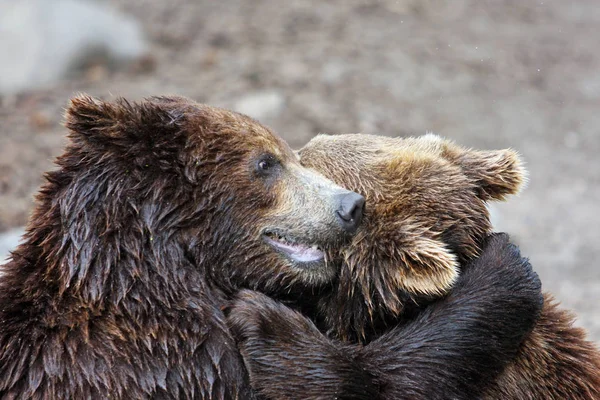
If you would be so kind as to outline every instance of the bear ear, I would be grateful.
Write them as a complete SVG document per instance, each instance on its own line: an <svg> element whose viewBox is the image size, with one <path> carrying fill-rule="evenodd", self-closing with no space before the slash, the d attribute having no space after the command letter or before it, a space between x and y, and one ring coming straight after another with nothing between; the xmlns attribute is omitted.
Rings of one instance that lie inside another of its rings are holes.
<svg viewBox="0 0 600 400"><path fill-rule="evenodd" d="M115 105L101 101L85 94L81 94L71 99L65 113L65 126L74 133L78 133L86 136L91 135L95 132L104 132L114 127L116 121L123 119L125 112L124 108L120 110Z"/></svg>
<svg viewBox="0 0 600 400"><path fill-rule="evenodd" d="M341 286L353 287L359 290L349 290L348 293L361 293L364 300L360 302L368 309L366 315L377 314L378 303L393 315L399 315L405 306L406 294L410 297L429 296L437 296L447 293L459 276L459 264L455 255L451 253L441 241L425 237L421 232L413 234L402 234L400 238L390 238L374 244L360 238L345 256L347 268L341 271L340 280Z"/></svg>
<svg viewBox="0 0 600 400"><path fill-rule="evenodd" d="M527 173L519 155L516 151L509 149L504 150L484 151L466 150L459 158L459 162L465 173L475 184L479 193L479 197L485 200L504 200L507 195L515 194L519 192L526 182Z"/></svg>
<svg viewBox="0 0 600 400"><path fill-rule="evenodd" d="M138 142L140 138L159 134L160 129L176 125L185 113L177 111L177 105L181 103L182 99L175 97L150 98L140 103L132 103L122 98L118 98L115 102L107 102L97 99L85 94L82 94L71 99L65 114L65 126L72 132L94 142L110 143L116 145L127 146L129 141Z"/></svg>
<svg viewBox="0 0 600 400"><path fill-rule="evenodd" d="M70 138L75 143L83 144L98 150L97 154L105 155L110 154L129 164L146 168L153 165L168 169L172 167L180 152L186 147L187 139L185 130L182 126L194 103L189 100L177 97L150 98L138 103L133 103L121 98L111 102L102 101L86 95L80 95L71 100L65 115L65 125L71 132Z"/></svg>
<svg viewBox="0 0 600 400"><path fill-rule="evenodd" d="M402 284L410 293L414 293L426 295L441 295L446 293L453 285L459 274L459 264L455 255L451 253L441 241L418 236L410 246L404 246L400 256L404 266L404 273L402 277Z"/></svg>

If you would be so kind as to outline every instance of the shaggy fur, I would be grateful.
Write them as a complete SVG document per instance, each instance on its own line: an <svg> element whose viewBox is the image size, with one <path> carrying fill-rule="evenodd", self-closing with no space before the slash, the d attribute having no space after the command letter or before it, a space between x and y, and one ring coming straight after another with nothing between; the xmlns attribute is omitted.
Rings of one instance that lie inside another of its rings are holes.
<svg viewBox="0 0 600 400"><path fill-rule="evenodd" d="M327 247L346 239L337 221L334 193L350 193L299 165L296 156L282 140L248 117L178 98L153 98L136 105L123 100L108 104L84 96L73 99L65 115L71 143L57 162L58 169L48 173L21 245L14 251L0 281L0 395L3 399L166 398L244 399L252 397L246 371L222 312L231 295L244 286L270 293L297 285L303 288L332 278L334 270L301 268L279 254L263 240L264 229L275 227L306 236Z"/></svg>
<svg viewBox="0 0 600 400"><path fill-rule="evenodd" d="M351 243L342 253L345 264L341 271L339 286L322 307L327 319L326 323L340 339L364 342L369 340L372 332L377 334L390 316L393 320L409 311L414 304L438 297L448 292L459 275L461 265L479 255L482 240L492 232L486 202L492 200L500 200L518 191L524 180L525 172L515 151L482 151L466 150L431 134L417 138L399 139L368 135L317 136L299 152L303 165L314 168L340 185L360 192L367 200L363 223Z"/></svg>
<svg viewBox="0 0 600 400"><path fill-rule="evenodd" d="M259 293L243 291L234 304L230 323L240 342L253 387L266 398L287 400L330 399L408 399L412 400L477 399L488 384L492 382L515 356L524 334L534 325L542 305L541 284L527 261L521 258L517 248L509 244L507 235L499 235L489 239L481 256L468 266L458 279L451 294L427 308L412 321L394 328L363 347L331 339L325 335L306 317Z"/></svg>
<svg viewBox="0 0 600 400"><path fill-rule="evenodd" d="M111 104L83 96L73 99L65 115L71 141L37 197L37 203L21 245L13 253L0 281L0 397L4 399L254 399L245 365L227 325L224 310L241 287L255 289L271 295L306 293L305 297L316 296L337 278L339 264L330 260L299 264L266 242L266 235L274 232L315 245L333 254L352 237L338 218L339 198L351 193L303 167L288 146L266 128L247 117L175 97L152 98L136 105L120 99ZM476 361L490 371L501 366L509 359L504 350L516 347L514 339L525 334L534 320L515 320L497 298L512 299L504 290L499 294L481 295L467 301L449 301L445 313L431 313L430 319L443 321L454 312L467 318L466 325L478 323L488 311L507 321L503 326L488 325L464 338L452 331L437 330L436 352L448 350L453 364L468 369L474 358L453 349L484 343L497 350L475 353ZM410 350L427 341L431 331L417 329L399 344L408 351L402 361L414 368L407 390L426 389L432 380L447 380L452 387L455 377L427 367L433 358L410 357ZM523 283L514 288L522 297L523 311L534 310L539 295L535 277L527 268L516 266L516 276L523 274ZM243 322L242 309L229 312L229 317ZM495 331L505 330L502 341L492 337Z"/></svg>
<svg viewBox="0 0 600 400"><path fill-rule="evenodd" d="M325 296L320 306L325 328L330 328L333 335L345 341L367 343L377 339L362 350L367 355L373 342L392 353L400 336L383 332L420 312L418 306L448 291L459 275L460 267L480 253L482 240L491 230L485 201L503 199L506 195L517 192L524 179L524 171L516 154L509 150L484 152L465 149L433 135L408 139L395 139L363 135L343 135L334 137L318 136L300 151L301 161L343 186L357 191L367 198L364 223L350 245L343 252L345 263L341 271L339 284L329 296ZM561 310L547 294L542 314L534 329L523 342L516 357L495 382L477 382L485 393L482 398L504 400L563 399L600 400L600 355L581 329L572 326L572 316ZM440 369L455 368L441 355L432 362ZM260 371L251 368L252 382L262 382ZM252 357L268 350L255 347L248 353ZM430 398L453 398L448 391ZM491 314L480 322L480 326L495 319ZM386 371L383 375L388 381L395 376ZM259 337L252 337L251 343L260 343ZM278 375L286 382L284 369Z"/></svg>
<svg viewBox="0 0 600 400"><path fill-rule="evenodd" d="M417 302L423 293L432 293L429 284L442 293L448 289L437 270L431 264L447 261L448 257L439 254L451 254L461 264L479 253L481 240L491 229L485 202L504 199L506 195L518 192L525 178L525 171L516 153L512 150L476 151L459 147L451 142L430 134L419 138L399 139L357 135L316 138L300 152L303 164L314 168L343 186L364 194L371 207L366 214L364 228L370 233L361 237L359 233L345 254L347 266L341 276L340 296L323 309L339 337L348 338L357 330L364 339L360 326L378 326L377 319L370 316L380 314L379 321L408 311L403 295ZM573 315L560 309L550 295L546 295L540 319L521 347L518 356L497 381L486 389L485 399L514 400L549 399L600 400L600 351L586 339L584 330L572 326ZM355 251L362 246L372 246L384 254L391 254L389 263L377 263L377 270L363 257L372 255L372 251ZM415 258L397 256L393 252L394 244L406 252L413 251L420 255ZM434 240L438 254L423 249L418 242ZM358 165L349 158L337 157L340 152L347 155L363 154ZM356 169L352 175L345 173L351 163ZM390 236L390 244L373 239ZM357 313L357 304L366 304L365 311ZM348 307L347 293L356 300ZM354 326L344 325L344 320L353 319ZM395 226L394 235L388 229ZM405 240L408 235L413 244Z"/></svg>

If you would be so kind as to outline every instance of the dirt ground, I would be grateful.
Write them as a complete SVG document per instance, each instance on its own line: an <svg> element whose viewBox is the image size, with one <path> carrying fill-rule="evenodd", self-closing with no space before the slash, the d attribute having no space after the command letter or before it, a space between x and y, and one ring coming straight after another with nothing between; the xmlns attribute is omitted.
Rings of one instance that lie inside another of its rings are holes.
<svg viewBox="0 0 600 400"><path fill-rule="evenodd" d="M468 146L487 149L513 147L523 154L530 172L528 187L519 197L493 209L497 228L509 232L540 274L546 288L578 315L578 323L588 329L593 339L600 342L600 232L600 40L600 6L596 0L557 1L407 0L394 1L320 0L190 1L106 0L140 20L150 40L151 54L145 62L115 72L100 65L90 67L83 74L53 87L15 96L0 98L0 231L23 225L43 173L66 141L60 123L67 99L81 90L107 99L119 95L134 99L155 94L177 93L205 102L246 111L272 127L297 148L319 132L336 133L361 132L388 135L413 135L433 131Z"/></svg>

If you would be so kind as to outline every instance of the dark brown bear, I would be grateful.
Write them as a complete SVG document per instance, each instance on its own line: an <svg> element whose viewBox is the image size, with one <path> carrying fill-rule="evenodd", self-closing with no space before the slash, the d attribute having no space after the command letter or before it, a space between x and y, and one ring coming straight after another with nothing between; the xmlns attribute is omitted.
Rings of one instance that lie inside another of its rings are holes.
<svg viewBox="0 0 600 400"><path fill-rule="evenodd" d="M222 310L238 287L258 288L268 293L297 285L310 286L330 281L336 271L326 268L321 251L302 245L288 245L289 256L283 257L272 245L277 232L285 231L323 248L337 246L356 229L365 199L300 166L296 156L283 141L259 124L242 115L194 103L183 98L154 98L137 105L123 100L108 104L84 96L73 99L65 115L71 143L57 162L59 168L47 175L24 239L4 269L0 285L0 394L3 399L166 398L251 398L245 367L226 325Z"/></svg>
<svg viewBox="0 0 600 400"><path fill-rule="evenodd" d="M389 366L381 358L398 359L396 353L406 355L406 348L397 346L404 338L393 327L404 323L420 313L421 305L450 291L450 298L462 295L456 292L456 278L460 281L469 270L459 272L480 253L484 239L492 231L485 202L499 200L518 191L524 179L524 171L517 155L512 151L477 151L464 149L434 135L405 139L397 139L365 135L317 136L299 152L303 165L313 168L340 185L363 194L367 200L363 223L349 246L342 251L344 262L337 287L320 302L321 328L345 342L367 344L362 348L355 348L325 337L299 315L295 315L295 327L302 326L293 337L288 333L281 335L265 333L260 322L267 311L270 319L292 321L291 312L263 298L250 300L246 294L235 306L244 312L244 324L235 324L249 366L253 385L273 398L303 398L302 394L291 396L286 383L299 380L296 364L288 369L290 354L296 354L305 364L320 354L346 354L350 364L362 365L372 375L361 380L365 385L371 385L371 398L412 399L421 394L399 388L397 378L406 387L407 377L395 372L400 368L414 370L400 363ZM470 375L462 377L480 387L482 398L503 400L512 399L600 399L600 355L581 330L572 326L572 317L559 309L550 297L546 295L542 317L522 344L516 357L496 380L473 382ZM443 350L430 364L442 370L456 369ZM444 390L430 392L429 399L453 399L457 394ZM307 373L297 387L312 387L311 382L322 382L313 374ZM472 328L475 332L487 323L504 323L491 314ZM423 343L409 352L413 357L428 343ZM348 377L340 373L336 378L340 387ZM474 332L454 332L467 338ZM327 365L328 360L320 359L315 363ZM265 360L274 367L267 369ZM493 338L501 338L499 330ZM484 252L481 258L491 257ZM473 390L473 398L480 398ZM373 366L375 359L380 368Z"/></svg>
<svg viewBox="0 0 600 400"><path fill-rule="evenodd" d="M73 99L66 113L70 142L55 171L48 173L21 245L15 250L0 279L0 397L4 399L194 399L254 399L245 366L222 313L239 288L253 288L271 295L306 292L327 286L338 276L337 264L325 260L325 252L345 245L359 226L364 199L301 166L287 145L266 128L247 117L180 98L153 98L136 105L122 99L110 104L84 96ZM412 386L428 385L433 375L441 388L455 386L456 374L426 368L446 347L457 366L483 365L485 372L506 364L510 352L534 323L540 287L532 271L507 246L495 245L490 248L500 257L485 261L482 270L498 269L520 278L514 288L500 279L492 285L498 294L473 296L469 302L451 298L427 320L438 333L439 342L420 357L401 356L414 369ZM484 327L465 339L443 329L453 312L471 315L473 323L483 319ZM408 350L428 340L430 332L409 325L403 344ZM511 302L513 288L529 317L515 320L501 299ZM456 347L473 345L484 343L491 352L470 358L453 351ZM507 321L501 326L484 322L489 312ZM464 282L464 292L477 291L480 283ZM491 338L496 331L503 332L500 340Z"/></svg>

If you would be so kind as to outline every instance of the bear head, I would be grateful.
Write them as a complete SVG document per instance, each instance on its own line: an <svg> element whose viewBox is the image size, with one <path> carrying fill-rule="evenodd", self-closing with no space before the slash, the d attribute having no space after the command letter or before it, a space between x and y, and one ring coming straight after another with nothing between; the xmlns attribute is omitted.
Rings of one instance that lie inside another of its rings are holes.
<svg viewBox="0 0 600 400"><path fill-rule="evenodd" d="M463 148L432 134L414 138L395 138L358 134L332 136L320 135L312 139L299 153L303 165L316 170L343 187L357 192L365 196L367 203L362 224L349 245L343 248L341 257L344 261L337 291L325 304L324 311L328 319L327 326L333 328L334 333L343 338L355 335L360 339L365 337L365 330L390 316L396 318L411 305L443 295L449 291L458 275L461 263L478 255L482 241L492 230L486 203L491 200L501 200L519 190L525 178L525 171L517 154L513 150L477 151Z"/></svg>
<svg viewBox="0 0 600 400"><path fill-rule="evenodd" d="M364 199L302 166L287 144L267 128L241 114L195 103L182 97L153 97L137 104L122 99L106 102L83 95L73 99L66 111L66 125L70 132L70 142L64 154L57 161L59 168L47 175L48 182L42 190L23 245L12 257L41 272L27 275L37 285L50 283L61 296L67 292L88 304L109 298L116 305L128 294L144 298L144 285L155 285L151 293L168 298L170 291L185 290L199 276L226 293L244 286L270 292L298 286L317 286L330 281L337 273L327 255L354 234L360 222Z"/></svg>

